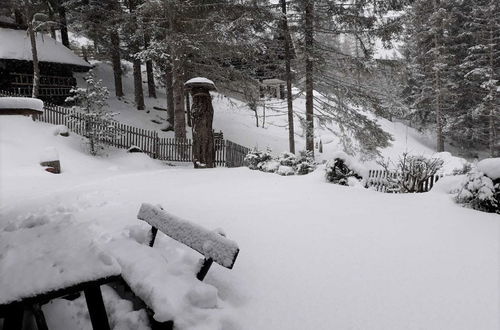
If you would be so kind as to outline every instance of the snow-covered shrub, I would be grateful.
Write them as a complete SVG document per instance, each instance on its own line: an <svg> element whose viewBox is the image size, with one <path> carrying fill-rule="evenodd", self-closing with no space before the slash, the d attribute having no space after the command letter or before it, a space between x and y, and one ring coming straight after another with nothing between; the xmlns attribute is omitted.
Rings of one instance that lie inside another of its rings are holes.
<svg viewBox="0 0 500 330"><path fill-rule="evenodd" d="M72 95L65 100L68 102L73 102L80 107L83 111L73 115L71 119L88 140L89 151L92 155L96 155L103 149L106 142L117 137L118 133L115 120L113 118L115 114L104 110L107 105L106 101L109 95L108 89L103 85L102 80L97 80L91 70L85 78L87 84L87 88L74 88L70 91Z"/></svg>
<svg viewBox="0 0 500 330"><path fill-rule="evenodd" d="M277 168L279 169L275 172L278 174L284 176L294 175L295 173L295 171L293 167L284 165L281 165Z"/></svg>
<svg viewBox="0 0 500 330"><path fill-rule="evenodd" d="M461 189L455 198L456 202L481 211L500 214L500 183L494 184L493 180L477 169L473 169L468 175Z"/></svg>
<svg viewBox="0 0 500 330"><path fill-rule="evenodd" d="M361 181L363 173L360 166L350 157L344 153L337 153L333 160L328 161L325 168L327 181L333 183L347 186L352 180L350 179L354 178Z"/></svg>
<svg viewBox="0 0 500 330"><path fill-rule="evenodd" d="M251 169L255 170L260 169L259 164L266 162L273 159L270 150L268 149L265 151L260 151L256 149L254 149L251 151L246 155L244 160L246 165Z"/></svg>
<svg viewBox="0 0 500 330"><path fill-rule="evenodd" d="M380 163L390 175L386 177L387 183L388 191L397 191L403 193L423 192L424 190L425 183L439 171L443 165L443 160L439 158L428 158L422 155L409 155L408 153L404 153L395 165L390 166L391 162Z"/></svg>
<svg viewBox="0 0 500 330"><path fill-rule="evenodd" d="M296 166L297 160L297 156L296 158L295 154L288 152L283 152L280 156L278 160L279 160L280 165L285 166L292 167Z"/></svg>
<svg viewBox="0 0 500 330"><path fill-rule="evenodd" d="M297 159L296 165L295 167L297 176L298 175L303 175L311 173L316 167L314 159L314 157L311 151L301 151L298 158Z"/></svg>
<svg viewBox="0 0 500 330"><path fill-rule="evenodd" d="M277 158L273 158L269 149L264 152L254 149L246 155L245 160L247 166L251 169L280 174L285 176L298 174L299 175L307 174L311 172L315 169L314 158L310 152L300 152L299 156L288 152L284 152Z"/></svg>
<svg viewBox="0 0 500 330"><path fill-rule="evenodd" d="M468 174L472 169L472 163L471 163L468 162L463 164L462 168L457 169L453 170L452 175L461 175Z"/></svg>

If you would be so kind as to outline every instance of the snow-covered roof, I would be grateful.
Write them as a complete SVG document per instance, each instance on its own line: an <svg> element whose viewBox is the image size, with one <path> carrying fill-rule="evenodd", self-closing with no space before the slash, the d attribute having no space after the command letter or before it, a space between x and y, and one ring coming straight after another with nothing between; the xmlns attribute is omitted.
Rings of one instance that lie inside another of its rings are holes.
<svg viewBox="0 0 500 330"><path fill-rule="evenodd" d="M25 109L34 110L39 112L43 112L43 107L44 105L42 100L34 98L18 97L0 97L0 112L4 110L21 109Z"/></svg>
<svg viewBox="0 0 500 330"><path fill-rule="evenodd" d="M46 35L37 32L36 41L39 61L42 62L58 63L90 68L92 66L59 42ZM26 31L22 30L17 30L4 28L0 28L0 59L8 59L32 61L33 60L30 41L29 37Z"/></svg>

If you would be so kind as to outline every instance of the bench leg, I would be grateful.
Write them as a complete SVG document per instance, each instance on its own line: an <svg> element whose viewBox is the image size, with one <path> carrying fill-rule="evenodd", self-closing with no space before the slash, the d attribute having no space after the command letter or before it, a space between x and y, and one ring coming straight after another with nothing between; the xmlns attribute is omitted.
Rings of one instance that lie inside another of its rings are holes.
<svg viewBox="0 0 500 330"><path fill-rule="evenodd" d="M211 259L204 259L204 260L201 267L196 276L198 280L203 281L203 280L207 274L213 262L213 260Z"/></svg>
<svg viewBox="0 0 500 330"><path fill-rule="evenodd" d="M94 330L110 330L110 328L104 304L100 288L99 286L94 286L84 290L84 292L91 321Z"/></svg>
<svg viewBox="0 0 500 330"><path fill-rule="evenodd" d="M48 328L45 317L42 310L40 305L38 304L34 304L32 307L32 311L36 322L37 328L37 330L48 330Z"/></svg>
<svg viewBox="0 0 500 330"><path fill-rule="evenodd" d="M24 310L22 306L13 306L8 309L8 310L5 317L3 326L3 330L21 330L23 326L23 324Z"/></svg>
<svg viewBox="0 0 500 330"><path fill-rule="evenodd" d="M158 230L156 227L152 227L151 229L150 236L149 246L152 247L153 247Z"/></svg>

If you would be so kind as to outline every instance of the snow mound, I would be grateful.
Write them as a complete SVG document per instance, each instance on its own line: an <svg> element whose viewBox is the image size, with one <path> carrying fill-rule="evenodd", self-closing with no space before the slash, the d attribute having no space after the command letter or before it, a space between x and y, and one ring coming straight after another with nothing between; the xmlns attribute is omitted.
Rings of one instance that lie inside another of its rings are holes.
<svg viewBox="0 0 500 330"><path fill-rule="evenodd" d="M43 107L44 105L42 100L34 98L20 97L0 97L0 110L23 109L28 109L43 112Z"/></svg>
<svg viewBox="0 0 500 330"><path fill-rule="evenodd" d="M498 158L491 158L485 159L477 163L477 168L486 175L493 180L495 180L500 179L500 157L496 157Z"/></svg>

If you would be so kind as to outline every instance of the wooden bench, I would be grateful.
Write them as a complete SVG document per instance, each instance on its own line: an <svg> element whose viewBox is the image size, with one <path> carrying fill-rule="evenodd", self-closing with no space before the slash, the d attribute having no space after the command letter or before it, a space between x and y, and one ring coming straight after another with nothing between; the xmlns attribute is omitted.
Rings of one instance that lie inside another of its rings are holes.
<svg viewBox="0 0 500 330"><path fill-rule="evenodd" d="M0 304L0 318L4 318L3 330L19 330L23 329L23 320L25 311L32 311L38 330L47 330L48 328L41 306L54 299L69 297L78 297L79 293L83 291L85 296L93 330L109 330L110 328L100 288L101 285L107 284L121 280L119 274L114 276L106 277L91 281L79 283L63 288L20 299L15 301L4 304Z"/></svg>
<svg viewBox="0 0 500 330"><path fill-rule="evenodd" d="M202 282L214 261L225 268L232 269L239 252L239 248L235 241L227 239L223 233L208 230L198 225L186 220L180 218L164 210L159 206L143 203L140 209L137 217L152 226L151 231L151 237L149 242L149 246L153 247L158 230L175 240L191 248L200 253L205 257L196 276Z"/></svg>

